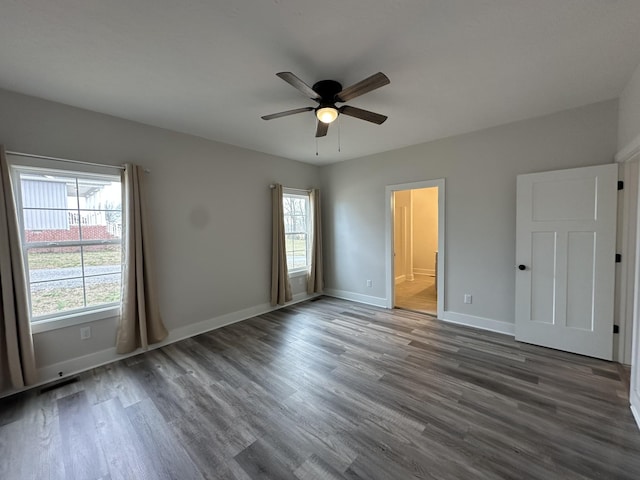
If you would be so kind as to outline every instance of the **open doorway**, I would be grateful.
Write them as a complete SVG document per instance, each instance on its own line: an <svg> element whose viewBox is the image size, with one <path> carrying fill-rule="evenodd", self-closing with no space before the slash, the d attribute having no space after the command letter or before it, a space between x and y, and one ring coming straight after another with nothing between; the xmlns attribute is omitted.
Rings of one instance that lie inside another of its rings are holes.
<svg viewBox="0 0 640 480"><path fill-rule="evenodd" d="M387 187L390 209L387 218L387 242L389 258L388 265L388 308L401 308L437 316L444 310L443 282L444 204L444 180L435 180Z"/></svg>
<svg viewBox="0 0 640 480"><path fill-rule="evenodd" d="M403 190L394 192L394 279L395 286L394 299L394 307L407 309L429 314L433 316L437 316L437 279L436 270L438 251L438 187L430 187L421 189Z"/></svg>

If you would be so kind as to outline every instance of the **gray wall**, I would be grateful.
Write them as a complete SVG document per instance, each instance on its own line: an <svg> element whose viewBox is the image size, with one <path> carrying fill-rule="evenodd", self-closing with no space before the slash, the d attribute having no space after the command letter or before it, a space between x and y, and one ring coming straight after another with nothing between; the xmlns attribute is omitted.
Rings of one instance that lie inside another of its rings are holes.
<svg viewBox="0 0 640 480"><path fill-rule="evenodd" d="M290 187L305 188L316 186L318 167L181 134L22 95L0 90L0 142L9 150L116 165L130 161L151 169L149 180L152 222L155 235L161 310L168 328L173 331L226 314L266 304L269 300L271 227L269 183L278 182ZM115 320L109 319L92 324L93 335L90 340L80 341L79 326L35 334L37 362L42 367L113 347L115 336ZM297 279L293 279L294 293L303 291Z"/></svg>
<svg viewBox="0 0 640 480"><path fill-rule="evenodd" d="M514 322L516 179L518 174L610 163L616 151L617 135L617 101L613 100L477 132L453 137L327 166L321 169L324 209L326 287L348 297L368 296L378 300L385 299L385 186L441 178L446 178L446 206L445 311L502 322ZM473 294L473 305L463 304L464 293ZM373 281L372 289L365 286L367 278Z"/></svg>
<svg viewBox="0 0 640 480"><path fill-rule="evenodd" d="M514 322L515 180L517 174L612 162L617 140L617 101L608 101L560 113L319 168L313 166L0 90L0 141L10 150L117 165L132 161L151 169L149 181L162 311L171 332L197 330L200 323L268 303L270 251L269 184L276 181L291 187L306 188L323 184L326 284L329 289L385 299L385 186L446 177L446 311L506 322ZM81 342L78 326L37 334L35 340L39 366L46 368L114 347L115 319L92 323L93 337ZM473 293L474 303L466 306L462 301L463 293ZM302 286L294 279L294 291L302 293ZM366 278L373 281L372 288L366 288Z"/></svg>
<svg viewBox="0 0 640 480"><path fill-rule="evenodd" d="M622 149L626 146L640 134L640 66L639 64L633 75L623 90L619 102L619 121L618 144L618 150Z"/></svg>

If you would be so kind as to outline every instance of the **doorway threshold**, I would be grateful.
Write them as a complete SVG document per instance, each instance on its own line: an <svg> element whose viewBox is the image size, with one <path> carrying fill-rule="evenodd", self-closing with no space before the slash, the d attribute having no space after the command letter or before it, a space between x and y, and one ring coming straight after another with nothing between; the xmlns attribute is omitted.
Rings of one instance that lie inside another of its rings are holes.
<svg viewBox="0 0 640 480"><path fill-rule="evenodd" d="M394 309L406 311L419 314L428 316L432 318L437 319L437 314L433 312L430 312L422 310L413 309L405 307L399 306L393 306Z"/></svg>

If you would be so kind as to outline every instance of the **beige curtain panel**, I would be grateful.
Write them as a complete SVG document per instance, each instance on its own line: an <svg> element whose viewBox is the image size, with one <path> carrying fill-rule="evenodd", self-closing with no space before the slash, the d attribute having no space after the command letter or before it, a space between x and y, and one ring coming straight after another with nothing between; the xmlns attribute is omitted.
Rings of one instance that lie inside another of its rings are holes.
<svg viewBox="0 0 640 480"><path fill-rule="evenodd" d="M21 250L20 236L12 186L4 148L0 144L0 285L1 289L0 302L0 392L13 388L18 389L37 382L37 375L28 306L26 278Z"/></svg>
<svg viewBox="0 0 640 480"><path fill-rule="evenodd" d="M292 292L287 269L285 236L283 202L283 186L278 184L272 188L272 267L271 290L271 306L283 305L292 299Z"/></svg>
<svg viewBox="0 0 640 480"><path fill-rule="evenodd" d="M314 188L310 193L310 197L312 224L311 261L307 284L307 294L321 293L324 287L323 272L322 234L321 210L320 203L320 190Z"/></svg>
<svg viewBox="0 0 640 480"><path fill-rule="evenodd" d="M160 342L167 337L168 333L163 323L159 310L152 250L152 237L149 225L149 215L146 201L145 174L143 167L127 164L123 173L123 213L124 218L123 241L123 285L121 309L116 342L117 352L122 354L131 352L138 348L147 349L149 344Z"/></svg>

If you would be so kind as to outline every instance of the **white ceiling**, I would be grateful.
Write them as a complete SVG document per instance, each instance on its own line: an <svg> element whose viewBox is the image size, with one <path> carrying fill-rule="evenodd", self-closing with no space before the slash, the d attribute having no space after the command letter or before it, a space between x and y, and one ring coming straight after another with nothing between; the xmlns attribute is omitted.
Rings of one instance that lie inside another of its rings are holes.
<svg viewBox="0 0 640 480"><path fill-rule="evenodd" d="M640 60L640 0L133 0L0 0L0 87L104 113L310 163L325 164L410 145L617 97ZM318 141L319 156L316 156L314 113L310 112L265 122L260 115L316 104L274 75L280 71L292 71L310 85L321 79L334 79L347 86L381 70L390 78L391 84L353 100L348 104L390 116L381 127L349 117L341 117L341 153L337 152L338 128L332 124L328 136Z"/></svg>

